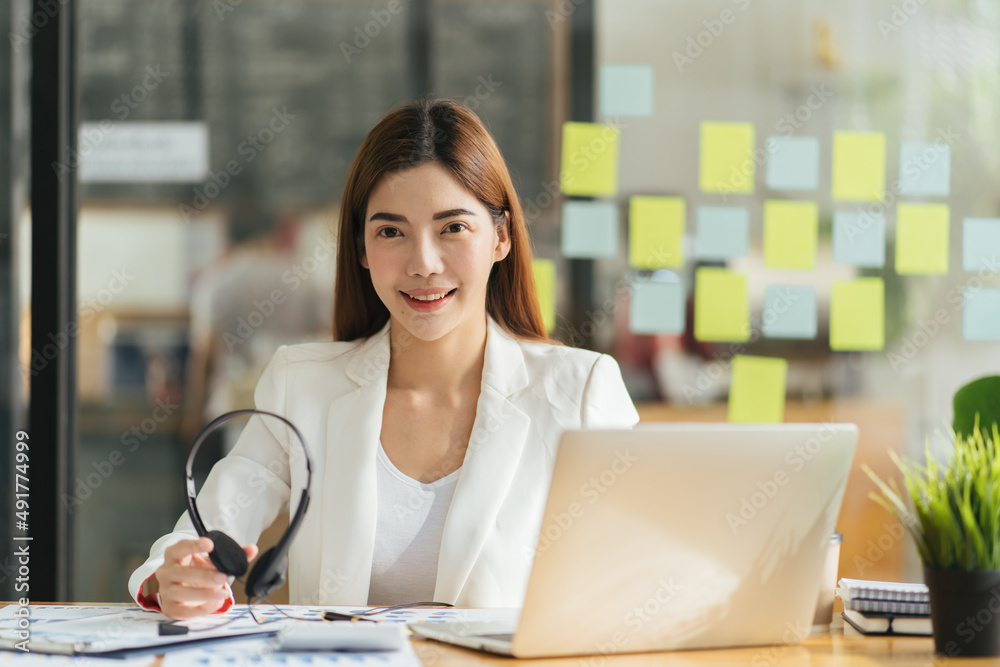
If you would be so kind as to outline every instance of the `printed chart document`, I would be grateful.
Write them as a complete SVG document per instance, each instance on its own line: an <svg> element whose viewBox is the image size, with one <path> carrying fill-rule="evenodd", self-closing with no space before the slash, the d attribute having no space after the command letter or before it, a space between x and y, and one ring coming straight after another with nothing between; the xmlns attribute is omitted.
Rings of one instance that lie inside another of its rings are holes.
<svg viewBox="0 0 1000 667"><path fill-rule="evenodd" d="M245 612L245 604L238 611L204 617L184 622L191 629L187 634L159 636L159 623L170 620L163 614L143 610L137 607L79 605L30 605L28 649L34 653L125 657L128 653L168 647L177 644L251 634L271 634L280 629L275 625L258 625ZM19 605L9 605L0 610L0 648L13 649L24 640L23 617L18 615ZM216 628L224 621L239 615L246 617Z"/></svg>
<svg viewBox="0 0 1000 667"><path fill-rule="evenodd" d="M400 650L368 652L304 651L286 652L274 650L271 640L257 637L207 645L196 648L173 651L165 655L161 663L162 667L186 667L192 665L203 667L225 666L229 667L281 665L285 666L304 665L348 665L352 667L421 667L422 663L409 643Z"/></svg>
<svg viewBox="0 0 1000 667"><path fill-rule="evenodd" d="M0 650L0 666L5 667L69 667L87 665L91 667L101 667L105 665L109 667L150 667L156 662L156 657L151 655L122 659L99 659L86 656L75 656L25 652L18 650Z"/></svg>
<svg viewBox="0 0 1000 667"><path fill-rule="evenodd" d="M73 656L132 658L138 661L116 662L119 667L147 664L148 659L136 657L165 654L164 664L268 664L349 664L357 666L409 667L420 664L409 643L404 641L399 649L366 652L329 650L321 651L282 651L278 631L293 631L297 627L330 627L321 617L327 610L351 615L374 611L378 608L345 606L325 607L281 605L254 605L253 612L257 620L250 616L246 605L236 605L224 614L214 614L176 623L190 628L187 634L160 636L159 623L169 620L165 615L132 607L88 605L29 605L30 653L15 650L16 643L23 641L23 619L16 604L0 609L0 649L0 663L15 662L26 665L28 657L52 665L62 662L52 653ZM368 617L387 624L403 624L447 622L516 621L520 609L459 609L425 608L398 610L372 614ZM378 624L363 621L351 624L361 633Z"/></svg>

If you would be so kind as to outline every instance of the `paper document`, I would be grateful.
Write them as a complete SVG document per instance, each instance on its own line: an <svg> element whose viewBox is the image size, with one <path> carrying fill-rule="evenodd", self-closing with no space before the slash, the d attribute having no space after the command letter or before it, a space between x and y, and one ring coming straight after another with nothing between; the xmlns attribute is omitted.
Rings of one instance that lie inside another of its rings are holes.
<svg viewBox="0 0 1000 667"><path fill-rule="evenodd" d="M159 636L159 622L170 620L163 614L143 610L137 607L120 607L81 605L29 605L28 648L34 653L97 654L165 646L197 640L229 637L238 635L277 632L280 624L258 625L249 616L213 630L213 628L240 611L231 611L224 614L207 616L185 622L192 630L186 635ZM18 616L19 606L9 605L0 611L0 648L15 648L18 643L24 641L23 617Z"/></svg>
<svg viewBox="0 0 1000 667"><path fill-rule="evenodd" d="M41 653L25 652L17 650L1 650L0 655L0 664L4 667L68 667L85 665L89 667L151 667L156 662L156 657L152 655L125 659L98 659L87 656L83 657L79 656L57 655Z"/></svg>
<svg viewBox="0 0 1000 667"><path fill-rule="evenodd" d="M520 608L428 608L418 609L408 608L370 616L372 618L382 621L403 622L409 624L431 622L507 622L516 623L520 615ZM331 606L323 609L346 614L357 614L376 608L370 607Z"/></svg>
<svg viewBox="0 0 1000 667"><path fill-rule="evenodd" d="M273 636L281 629L308 623L329 623L321 619L324 611L333 611L345 614L359 614L376 608L361 606L322 607L283 605L255 605L253 610L256 621L248 614L246 605L236 605L224 614L213 614L177 623L190 628L188 634L159 636L159 623L168 619L165 615L132 607L85 605L32 605L28 608L29 650L39 660L47 660L46 664L57 664L49 653L96 656L112 654L123 656L141 652L145 654L207 652L214 656L233 656L243 646L256 646L255 655L269 655L279 647ZM406 609L373 614L369 617L387 623L406 623L505 621L516 622L520 609L467 609L425 608ZM17 604L0 609L0 648L12 649L25 638L18 635L24 623ZM408 661L413 651L407 644L404 650L346 654L354 665L377 664L391 667L420 663ZM282 664L292 664L313 654L308 652L280 653ZM15 651L0 652L0 660L14 660ZM338 655L324 652L323 662L331 662ZM220 641L187 646L193 642L207 639ZM226 658L226 664L243 664ZM131 661L126 665L115 663L123 667L133 667ZM177 661L171 664L191 664Z"/></svg>
<svg viewBox="0 0 1000 667"><path fill-rule="evenodd" d="M281 665L349 665L353 667L421 667L421 662L410 644L400 650L380 652L338 652L334 651L312 652L297 651L293 652L276 651L272 642L265 638L252 638L171 652L162 659L161 667L185 667L192 665L207 667L222 665L229 667Z"/></svg>
<svg viewBox="0 0 1000 667"><path fill-rule="evenodd" d="M291 654L275 650L272 642L268 639L254 638L171 652L163 657L162 667L184 667L188 665L240 667L244 665L350 665L354 667L421 667L420 659L410 646L397 651L386 651L371 653L339 653L335 651L319 651L313 652L297 651Z"/></svg>

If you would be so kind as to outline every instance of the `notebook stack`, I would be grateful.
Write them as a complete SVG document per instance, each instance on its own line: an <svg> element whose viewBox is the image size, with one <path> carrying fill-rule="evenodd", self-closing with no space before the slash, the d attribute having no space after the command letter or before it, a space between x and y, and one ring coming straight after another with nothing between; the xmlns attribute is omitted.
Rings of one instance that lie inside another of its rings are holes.
<svg viewBox="0 0 1000 667"><path fill-rule="evenodd" d="M838 584L837 595L842 599L844 606L843 619L863 634L922 635L931 635L930 605L927 587L923 584L870 581L842 578Z"/></svg>

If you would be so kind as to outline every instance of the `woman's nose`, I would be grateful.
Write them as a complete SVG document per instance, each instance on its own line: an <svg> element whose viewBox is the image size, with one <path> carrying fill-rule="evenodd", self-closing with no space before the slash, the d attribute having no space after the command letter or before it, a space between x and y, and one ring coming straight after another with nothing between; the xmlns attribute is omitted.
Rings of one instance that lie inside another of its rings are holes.
<svg viewBox="0 0 1000 667"><path fill-rule="evenodd" d="M427 238L418 234L410 252L408 271L411 275L418 275L423 276L441 273L443 269L441 253L434 238Z"/></svg>

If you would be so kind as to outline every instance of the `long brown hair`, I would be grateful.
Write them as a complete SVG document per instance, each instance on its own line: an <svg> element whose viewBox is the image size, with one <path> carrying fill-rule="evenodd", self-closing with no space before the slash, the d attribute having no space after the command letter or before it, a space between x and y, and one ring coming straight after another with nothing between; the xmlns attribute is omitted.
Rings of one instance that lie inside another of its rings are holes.
<svg viewBox="0 0 1000 667"><path fill-rule="evenodd" d="M487 208L499 230L506 222L511 244L507 257L494 263L488 280L486 300L486 312L510 334L528 340L547 340L532 271L530 243L522 209L504 160L493 138L477 116L469 108L450 100L422 100L389 113L367 135L352 164L341 201L334 303L333 340L352 340L373 335L388 322L389 313L375 291L370 274L363 266L365 215L370 194L382 179L396 172L431 162L440 163L474 196Z"/></svg>

